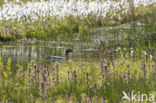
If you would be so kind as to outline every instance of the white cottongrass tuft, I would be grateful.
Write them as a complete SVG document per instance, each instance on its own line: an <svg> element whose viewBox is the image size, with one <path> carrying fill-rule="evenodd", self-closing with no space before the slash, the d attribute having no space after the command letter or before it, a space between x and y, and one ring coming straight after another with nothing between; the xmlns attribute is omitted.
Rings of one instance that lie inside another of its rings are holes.
<svg viewBox="0 0 156 103"><path fill-rule="evenodd" d="M17 0L14 2L7 2L7 0L5 0L5 3L1 9L0 7L0 21L5 20L15 20L19 21L23 19L24 15L26 17L30 17L30 19L34 21L40 19L38 18L51 17L64 18L70 16L76 17L78 16L82 17L82 18L87 16L90 14L96 14L96 16L100 16L105 17L108 12L110 11L114 11L114 12L111 17L116 16L116 11L122 9L124 13L125 11L126 13L129 8L129 2L128 4L127 0L121 0L120 2L112 1L98 1L87 2L83 0L68 0L70 1L62 0L53 0L37 2L27 2L26 4L21 2L20 0ZM134 0L134 6L137 7L142 4L142 5L146 6L151 4L156 3L156 0ZM15 4L15 2L19 2L21 3L21 5ZM120 19L120 16L119 17Z"/></svg>

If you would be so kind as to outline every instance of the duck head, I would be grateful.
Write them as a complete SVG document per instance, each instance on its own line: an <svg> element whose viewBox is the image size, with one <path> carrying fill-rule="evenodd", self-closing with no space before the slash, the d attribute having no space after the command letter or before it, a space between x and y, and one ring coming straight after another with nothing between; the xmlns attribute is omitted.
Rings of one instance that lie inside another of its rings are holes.
<svg viewBox="0 0 156 103"><path fill-rule="evenodd" d="M68 56L69 53L74 51L71 50L73 49L68 49L70 48L66 49L65 54L66 52L66 56Z"/></svg>

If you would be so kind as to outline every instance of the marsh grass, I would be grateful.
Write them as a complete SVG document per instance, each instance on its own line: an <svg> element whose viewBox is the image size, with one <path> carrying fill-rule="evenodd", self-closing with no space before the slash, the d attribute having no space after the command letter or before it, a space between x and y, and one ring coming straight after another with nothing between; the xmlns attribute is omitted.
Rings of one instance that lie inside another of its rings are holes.
<svg viewBox="0 0 156 103"><path fill-rule="evenodd" d="M5 63L0 56L0 102L6 103L10 102L17 103L43 103L41 102L49 103L53 102L54 103L101 103L99 102L108 103L129 103L125 100L121 100L123 95L122 92L124 91L127 93L133 91L137 93L138 92L145 94L156 93L156 74L156 56L155 52L156 40L155 32L156 28L155 23L155 16L156 7L154 3L153 5L147 6L140 5L138 8L134 8L132 4L127 13L122 13L122 10L117 10L117 16L113 16L113 10L107 13L107 17L98 16L95 14L90 14L86 17L83 18L70 16L62 19L58 19L57 17L48 17L44 18L40 17L37 21L32 21L30 17L23 16L22 20L17 22L16 20L0 21L0 40L4 42L5 41L23 39L30 39L36 38L40 40L69 41L73 41L75 38L79 40L79 42L84 41L94 43L94 39L90 41L88 37L100 38L97 36L101 36L103 32L95 31L99 28L109 28L128 23L130 24L130 28L125 28L109 29L104 31L107 36L114 35L112 40L108 38L109 43L116 46L108 46L105 42L100 39L101 44L96 47L100 50L98 51L99 59L95 62L89 62L89 60L85 61L80 56L80 61L69 60L62 63L52 63L50 64L41 62L37 62L32 60L24 65L16 64L16 66L12 68L12 61L10 57ZM121 47L121 49L118 49L118 53L111 51L111 48L115 48L115 52L117 47ZM126 51L122 51L125 45L128 49ZM0 6L4 3L0 2ZM145 50L146 53L142 54ZM107 38L104 38L105 41Z"/></svg>
<svg viewBox="0 0 156 103"><path fill-rule="evenodd" d="M1 67L0 70L1 74L0 83L0 101L5 102L9 102L7 101L19 103L24 102L33 102L38 103L45 102L49 103L50 102L62 103L69 102L75 103L78 102L87 103L91 101L94 103L98 103L102 101L103 97L107 103L116 103L123 102L129 102L121 100L123 95L122 92L124 91L128 93L132 91L137 93L139 92L143 94L148 94L155 93L156 80L156 70L155 72L156 64L154 57L152 61L145 56L143 60L138 58L136 52L132 57L127 54L111 61L107 60L95 63L86 62L80 61L82 62L74 62L70 60L63 63L54 63L46 65L42 63L37 63L37 64L33 61L29 62L26 68L21 65L17 65L17 69L15 68L11 68L11 59L8 59L8 64L7 62L6 67L1 59L0 60Z"/></svg>
<svg viewBox="0 0 156 103"><path fill-rule="evenodd" d="M70 16L63 19L57 19L57 17L49 17L45 18L39 17L39 19L35 21L32 21L30 17L23 16L23 20L21 21L11 21L13 20L5 21L5 20L0 22L0 28L1 26L0 32L0 36L1 40L5 41L6 40L16 40L22 38L28 39L29 38L35 38L45 40L65 40L69 39L69 40L74 38L74 34L78 36L78 38L86 37L94 35L98 35L92 32L95 28L104 27L108 27L114 25L118 25L126 23L135 22L139 22L142 24L148 25L149 26L145 26L145 30L149 28L153 30L154 29L155 29L154 21L156 8L155 9L155 4L146 7L142 5L141 4L138 8L134 8L133 5L130 8L127 13L122 13L122 9L116 11L117 15L113 16L114 15L113 10L109 12L108 12L106 17L98 16L95 15L97 14L90 14L86 17L76 17ZM133 26L131 27L135 29L135 25L131 25ZM133 39L133 35L129 35L132 37Z"/></svg>

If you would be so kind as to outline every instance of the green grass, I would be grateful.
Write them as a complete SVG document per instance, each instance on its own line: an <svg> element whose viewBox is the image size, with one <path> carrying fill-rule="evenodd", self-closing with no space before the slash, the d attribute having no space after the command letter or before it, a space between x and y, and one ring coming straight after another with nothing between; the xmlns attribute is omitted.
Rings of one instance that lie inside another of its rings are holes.
<svg viewBox="0 0 156 103"><path fill-rule="evenodd" d="M92 100L93 103L99 103L102 101L102 97L106 99L106 103L128 103L128 101L123 101L122 98L123 94L122 93L124 90L127 93L132 91L136 93L148 94L152 94L156 95L156 58L154 54L156 45L155 32L156 28L155 23L155 16L156 6L152 5L147 7L140 6L134 10L129 10L129 14L121 14L121 11L118 11L118 15L122 15L120 21L117 17L109 18L113 15L111 11L108 13L106 18L100 17L96 18L93 14L85 18L81 19L77 16L76 18L71 16L60 20L50 17L46 18L46 20L40 19L34 22L30 21L28 24L29 18L19 22L15 21L0 21L0 40L3 41L23 39L35 38L43 40L53 40L57 41L64 40L72 40L76 34L80 39L82 38L85 42L85 38L91 37L99 34L94 30L100 27L106 27L115 26L126 23L130 24L131 29L110 29L107 31L103 31L108 35L113 35L115 39L118 34L122 35L122 40L119 40L119 45L116 45L122 47L121 43L127 43L129 48L134 47L134 55L131 57L129 54L130 50L126 53L122 51L115 55L113 54L115 58L110 58L106 59L110 53L106 52L111 48L109 47L100 48L102 49L100 56L100 60L95 62L77 61L75 62L71 60L59 64L53 63L44 65L42 62L38 62L30 61L26 66L17 64L17 66L13 68L11 64L11 59L8 59L7 63L4 63L0 57L0 102L6 103L10 102L15 103L40 103L44 101L44 103L87 103ZM153 58L151 62L149 59L149 55L146 57L141 54L143 50L146 50L148 54L152 54ZM136 22L144 24L139 30ZM103 66L110 67L109 72L105 70ZM113 44L118 43L115 41L109 41ZM148 48L153 48L153 50L148 50ZM126 58L122 56L125 54ZM145 69L143 66L145 62Z"/></svg>
<svg viewBox="0 0 156 103"><path fill-rule="evenodd" d="M156 66L156 62L152 61L145 57L141 59L137 58L133 58L138 55L136 53L134 57L129 57L127 54L125 58L121 56L117 59L114 59L112 62L108 60L102 63L102 62L93 63L87 62L74 62L71 60L58 64L58 63L45 65L41 63L36 64L34 61L29 62L27 67L22 66L17 64L18 71L16 68L11 68L10 61L12 60L8 59L7 66L6 70L4 64L1 60L1 66L0 73L1 71L0 80L0 101L4 103L9 101L15 103L33 103L31 102L40 103L43 101L46 103L54 102L55 103L64 103L66 102L71 103L75 103L79 102L84 103L92 99L93 103L100 103L102 100L102 98L105 98L107 103L127 103L129 102L121 99L123 95L122 93L124 90L127 94L132 91L136 93L140 92L140 94L154 94L155 96L156 90L156 69L155 71ZM109 72L106 71L103 66L110 67ZM143 62L146 64L145 68L140 64ZM94 87L96 83L97 87Z"/></svg>

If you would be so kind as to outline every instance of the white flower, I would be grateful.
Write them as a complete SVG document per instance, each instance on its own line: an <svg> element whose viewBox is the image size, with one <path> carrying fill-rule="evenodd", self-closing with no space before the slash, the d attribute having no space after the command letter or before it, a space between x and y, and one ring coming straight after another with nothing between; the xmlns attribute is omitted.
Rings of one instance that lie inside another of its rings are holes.
<svg viewBox="0 0 156 103"><path fill-rule="evenodd" d="M133 56L134 50L131 50L131 51L130 55Z"/></svg>
<svg viewBox="0 0 156 103"><path fill-rule="evenodd" d="M147 52L145 50L144 54L147 55Z"/></svg>
<svg viewBox="0 0 156 103"><path fill-rule="evenodd" d="M150 61L152 61L152 57L153 58L151 54L150 56Z"/></svg>
<svg viewBox="0 0 156 103"><path fill-rule="evenodd" d="M12 2L8 2L8 0L5 0L5 3L1 9L0 7L0 20L7 20L11 19L15 20L17 19L18 21L22 20L23 15L25 15L31 17L32 20L38 20L39 17L45 17L49 16L53 17L54 16L58 16L59 19L67 17L71 15L75 17L78 16L82 17L81 18L85 17L90 14L96 14L97 16L101 16L105 17L106 15L109 11L113 11L112 17L115 16L116 16L116 10L118 10L123 9L122 13L127 12L128 8L129 8L129 4L127 0L113 1L93 1L87 2L84 0L68 0L70 1L62 0L51 0L47 1L41 0L41 2L32 2L22 3L22 1L20 0L14 0L21 3L21 5L16 4ZM156 2L155 0L135 0L134 2L134 6L137 7L140 5L144 5L146 6ZM118 14L119 18L120 20L120 16ZM122 8L119 6L122 5Z"/></svg>

